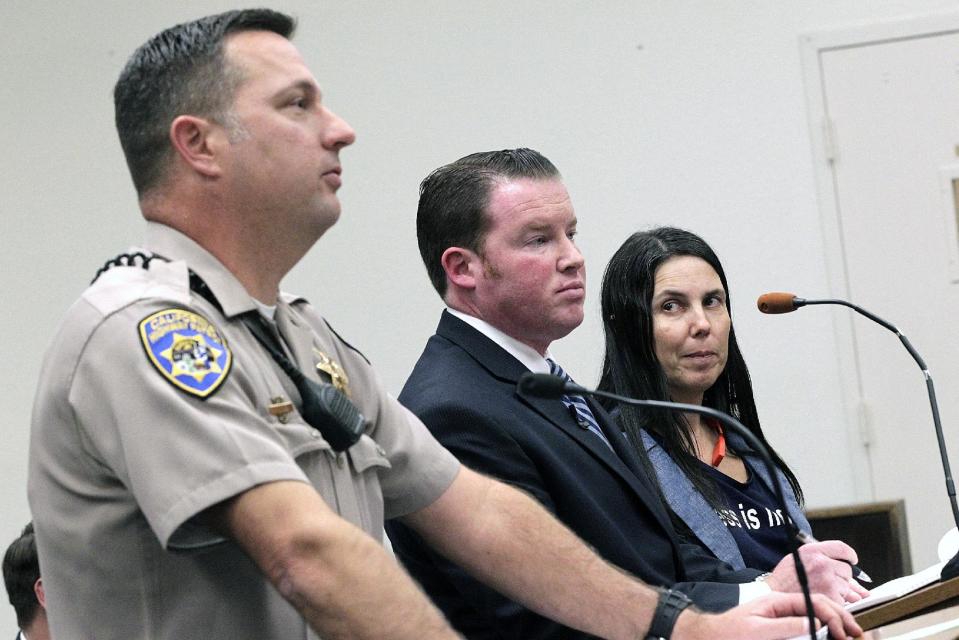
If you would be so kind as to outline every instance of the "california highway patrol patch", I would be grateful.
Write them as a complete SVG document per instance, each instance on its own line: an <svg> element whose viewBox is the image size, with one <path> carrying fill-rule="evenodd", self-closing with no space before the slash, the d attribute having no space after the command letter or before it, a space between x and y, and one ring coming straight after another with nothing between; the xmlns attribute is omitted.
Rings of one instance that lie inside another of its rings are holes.
<svg viewBox="0 0 959 640"><path fill-rule="evenodd" d="M232 362L232 354L225 341L211 322L202 316L184 309L170 308L152 314L139 322L139 334L147 356L163 377L176 387L200 398L206 398L216 391L229 374Z"/></svg>

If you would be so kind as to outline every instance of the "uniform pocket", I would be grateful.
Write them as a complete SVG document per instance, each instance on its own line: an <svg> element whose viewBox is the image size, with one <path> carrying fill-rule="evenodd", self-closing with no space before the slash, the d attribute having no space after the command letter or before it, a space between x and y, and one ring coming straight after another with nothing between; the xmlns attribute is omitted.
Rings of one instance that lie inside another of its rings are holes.
<svg viewBox="0 0 959 640"><path fill-rule="evenodd" d="M353 468L357 473L361 473L373 467L388 469L392 466L387 458L384 449L367 435L363 434L361 437L347 452L350 458Z"/></svg>
<svg viewBox="0 0 959 640"><path fill-rule="evenodd" d="M386 456L383 448L367 435L363 434L360 439L347 452L352 468L352 482L357 498L358 524L373 537L382 536L384 505L379 476L380 472L390 469L392 465Z"/></svg>

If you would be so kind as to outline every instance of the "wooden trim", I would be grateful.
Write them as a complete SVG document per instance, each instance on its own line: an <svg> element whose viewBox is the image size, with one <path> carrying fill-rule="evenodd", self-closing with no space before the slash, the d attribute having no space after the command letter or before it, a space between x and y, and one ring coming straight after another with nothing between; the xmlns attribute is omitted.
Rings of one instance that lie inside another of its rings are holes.
<svg viewBox="0 0 959 640"><path fill-rule="evenodd" d="M938 582L923 588L892 601L868 609L855 615L856 622L865 630L869 630L901 620L908 617L913 617L950 606L959 603L959 576L943 582Z"/></svg>

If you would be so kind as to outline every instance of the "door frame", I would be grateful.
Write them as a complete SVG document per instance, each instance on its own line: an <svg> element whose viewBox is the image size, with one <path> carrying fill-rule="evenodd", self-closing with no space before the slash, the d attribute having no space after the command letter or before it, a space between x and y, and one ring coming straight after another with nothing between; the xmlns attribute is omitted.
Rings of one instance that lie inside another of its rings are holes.
<svg viewBox="0 0 959 640"><path fill-rule="evenodd" d="M849 280L834 169L837 154L824 88L822 56L831 51L959 32L959 10L931 14L916 15L864 24L818 30L800 34L799 43L816 189L816 196L820 217L825 263L830 297L849 300ZM848 443L851 454L850 466L853 472L853 494L858 502L875 501L875 483L868 448L872 438L869 407L863 399L862 382L854 322L868 322L851 311L833 314L833 326Z"/></svg>

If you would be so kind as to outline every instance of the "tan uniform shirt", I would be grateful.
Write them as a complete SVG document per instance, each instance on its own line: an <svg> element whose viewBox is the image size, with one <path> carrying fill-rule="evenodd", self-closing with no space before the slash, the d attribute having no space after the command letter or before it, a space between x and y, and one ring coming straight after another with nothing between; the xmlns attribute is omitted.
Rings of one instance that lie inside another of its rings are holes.
<svg viewBox="0 0 959 640"><path fill-rule="evenodd" d="M311 483L331 508L379 540L384 520L430 505L450 485L460 466L416 418L385 393L365 359L335 335L306 301L283 294L277 306L276 325L299 370L318 382L317 362L329 360L343 368L352 400L369 422L365 435L345 453L335 454L319 432L304 422L297 409L278 417L268 407L286 400L299 407L297 390L236 316L256 308L240 282L205 250L169 227L150 224L147 248L171 262L154 259L148 269L121 266L105 272L70 309L46 355L34 407L28 485L53 636L65 639L302 638L316 637L235 544L217 537L191 519L206 508L264 482L293 479ZM223 311L190 290L188 266L207 283Z"/></svg>

